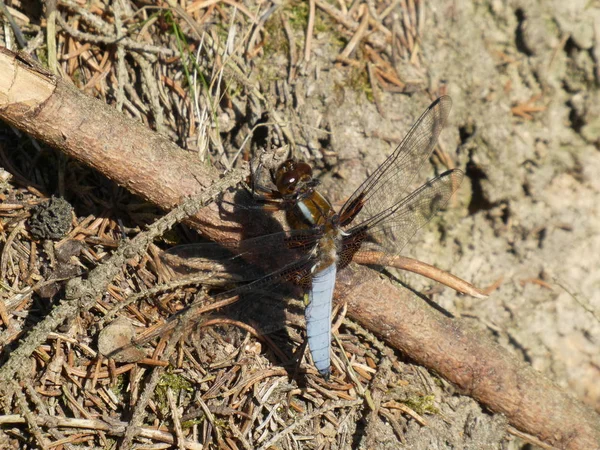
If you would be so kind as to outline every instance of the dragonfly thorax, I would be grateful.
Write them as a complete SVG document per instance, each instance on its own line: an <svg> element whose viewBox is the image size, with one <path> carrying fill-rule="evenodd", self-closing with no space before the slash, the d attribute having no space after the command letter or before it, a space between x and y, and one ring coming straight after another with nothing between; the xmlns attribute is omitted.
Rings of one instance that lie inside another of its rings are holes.
<svg viewBox="0 0 600 450"><path fill-rule="evenodd" d="M289 226L294 229L304 229L322 226L327 231L332 228L334 228L333 223L335 212L329 201L317 191L313 190L308 196L293 203L291 207L286 210L286 218Z"/></svg>
<svg viewBox="0 0 600 450"><path fill-rule="evenodd" d="M307 229L317 227L324 227L326 232L337 228L336 223L339 222L330 202L315 189L319 181L313 178L312 169L309 164L290 159L280 165L276 171L271 174L272 180L276 187L279 194L282 198L288 224L293 229Z"/></svg>

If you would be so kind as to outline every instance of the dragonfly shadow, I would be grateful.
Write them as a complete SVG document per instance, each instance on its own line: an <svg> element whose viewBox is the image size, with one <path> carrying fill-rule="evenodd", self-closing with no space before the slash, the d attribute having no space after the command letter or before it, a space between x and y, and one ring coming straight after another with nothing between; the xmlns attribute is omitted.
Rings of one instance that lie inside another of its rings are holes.
<svg viewBox="0 0 600 450"><path fill-rule="evenodd" d="M393 273L385 268L371 267L374 269L378 270L383 273L394 282L400 285L411 292L422 300L426 302L430 307L436 310L445 316L449 318L456 318L452 313L431 300L431 299L422 293L415 289L399 278Z"/></svg>
<svg viewBox="0 0 600 450"><path fill-rule="evenodd" d="M283 231L285 219L283 215L280 211L274 212L270 211L256 198L246 189L241 188L236 191L231 201L223 201L218 204L220 217L225 221L238 224L239 228L235 229L240 233L240 240L246 240L270 234L274 234Z"/></svg>
<svg viewBox="0 0 600 450"><path fill-rule="evenodd" d="M254 201L247 191L241 190L235 193L233 201L219 204L219 211L223 220L239 223L240 240L230 242L190 244L172 248L163 255L162 259L176 273L182 276L206 273L207 279L205 285L216 302L229 297L238 296L240 300L216 311L210 319L226 319L221 322L214 320L215 325L226 331L233 321L241 322L256 330L260 334L275 334L268 341L276 344L279 359L288 359L282 363L290 362L296 349L292 332L285 326L293 324L303 326L303 289L278 271L294 262L298 255L286 245L287 236L280 222L258 202ZM265 235L265 229L272 233Z"/></svg>

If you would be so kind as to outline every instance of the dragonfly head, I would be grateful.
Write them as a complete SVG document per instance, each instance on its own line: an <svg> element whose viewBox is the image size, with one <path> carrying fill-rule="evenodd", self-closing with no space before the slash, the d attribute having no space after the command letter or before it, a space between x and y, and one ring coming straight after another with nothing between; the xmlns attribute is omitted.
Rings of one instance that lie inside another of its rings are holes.
<svg viewBox="0 0 600 450"><path fill-rule="evenodd" d="M307 195L318 184L317 180L313 179L312 170L309 164L292 159L288 159L280 165L272 176L275 186L283 198L300 197Z"/></svg>

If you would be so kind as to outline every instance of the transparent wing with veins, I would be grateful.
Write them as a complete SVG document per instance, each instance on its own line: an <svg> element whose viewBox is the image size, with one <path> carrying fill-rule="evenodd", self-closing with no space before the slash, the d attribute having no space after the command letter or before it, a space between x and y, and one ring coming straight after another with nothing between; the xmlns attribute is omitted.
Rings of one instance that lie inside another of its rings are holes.
<svg viewBox="0 0 600 450"><path fill-rule="evenodd" d="M246 322L257 328L261 333L268 333L282 328L289 322L300 322L303 312L302 307L288 300L302 297L302 290L310 287L310 272L316 262L314 249L321 234L319 229L311 230L291 230L267 235L238 242L193 244L175 247L163 253L160 258L172 269L179 274L196 274L204 272L212 277L213 281L208 281L203 284L219 286L223 289L211 296L217 301L237 295L241 298L234 304L221 311L225 317ZM222 287L228 283L236 283L236 287L228 288Z"/></svg>
<svg viewBox="0 0 600 450"><path fill-rule="evenodd" d="M357 250L373 250L381 253L382 257L398 254L420 228L429 222L439 209L443 208L459 186L464 175L462 171L455 169L446 172L429 181L392 207L378 215L375 219L368 219L362 223L348 230L348 235L344 237L342 250L340 258L343 264L349 261ZM378 264L374 260L372 264Z"/></svg>
<svg viewBox="0 0 600 450"><path fill-rule="evenodd" d="M398 204L406 195L406 190L421 167L431 154L451 109L451 99L447 97L440 97L422 114L396 149L362 184L345 203L340 212L342 217L352 212L354 207L363 206L353 222L358 225L366 219L374 217Z"/></svg>
<svg viewBox="0 0 600 450"><path fill-rule="evenodd" d="M264 276L269 269L275 267L282 269L288 266L292 266L305 258L314 248L322 233L318 228L307 230L290 230L238 241L227 241L216 243L207 243L180 245L167 250L161 255L161 259L178 273L196 273L203 270L217 271L243 267L243 271L239 272L242 276L238 281L250 281Z"/></svg>
<svg viewBox="0 0 600 450"><path fill-rule="evenodd" d="M457 188L462 178L462 172L455 170L446 172L430 181L409 195L407 189L426 160L430 157L451 109L451 99L445 95L433 102L417 121L397 148L379 167L352 195L340 210L341 223L347 233L356 238L367 233L386 248L389 253L397 253L402 249L419 228L426 224L437 211L446 204L451 195ZM346 238L346 245L351 246L351 240Z"/></svg>

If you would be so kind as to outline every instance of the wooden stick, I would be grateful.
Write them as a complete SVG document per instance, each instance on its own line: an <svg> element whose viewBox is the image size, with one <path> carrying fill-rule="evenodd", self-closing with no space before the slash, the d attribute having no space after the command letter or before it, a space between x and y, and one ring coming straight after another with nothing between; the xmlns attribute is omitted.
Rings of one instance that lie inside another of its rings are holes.
<svg viewBox="0 0 600 450"><path fill-rule="evenodd" d="M459 292L478 298L483 299L489 297L486 293L466 281L436 267L414 259L398 255L394 256L390 256L384 255L380 252L370 251L359 251L354 256L353 261L358 263L367 265L372 264L377 264L382 266L399 268L400 269L413 272L443 284Z"/></svg>

